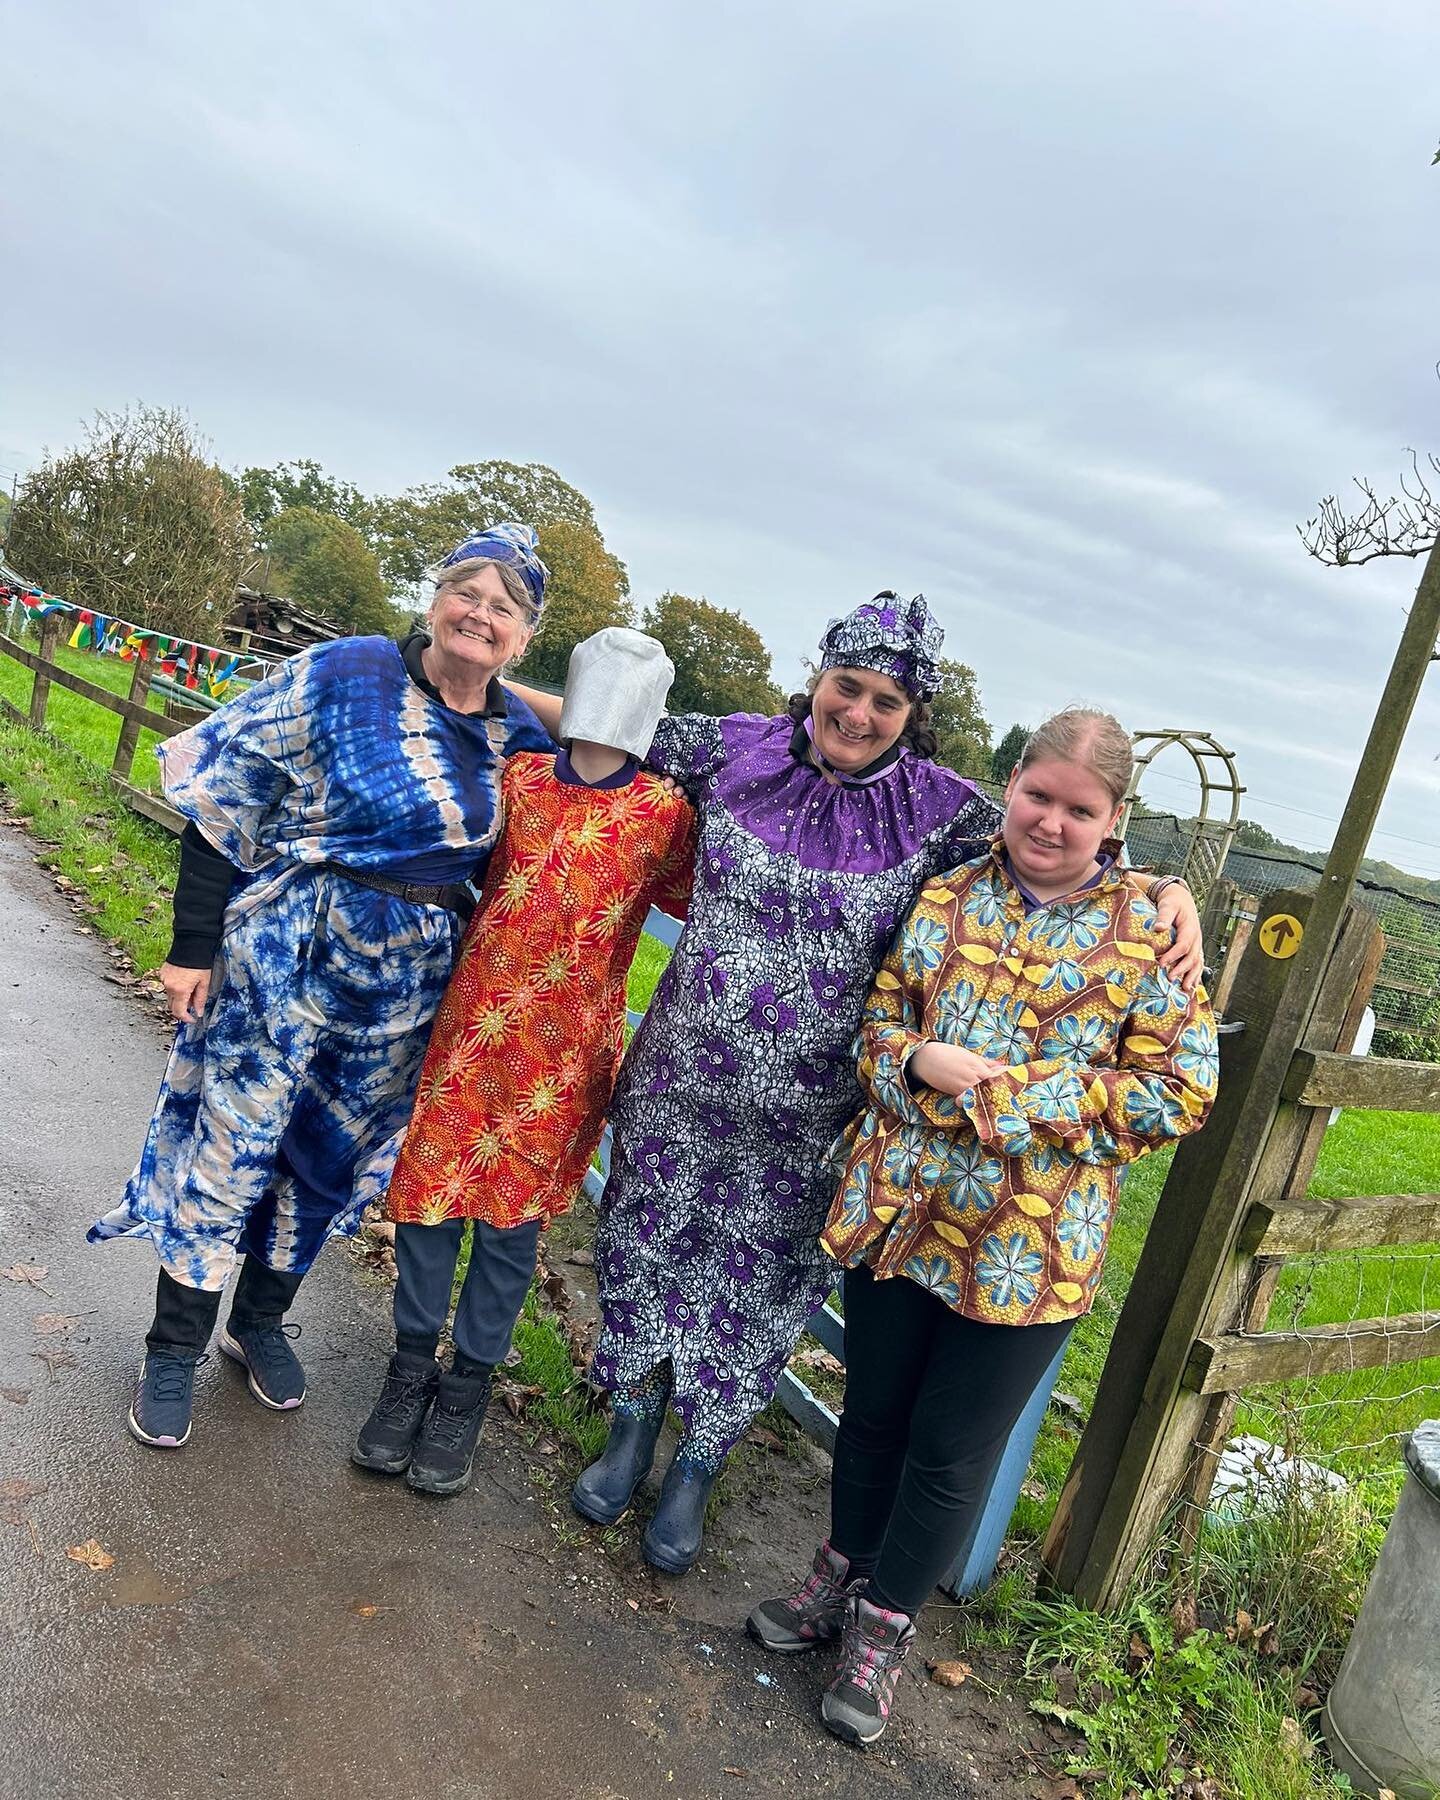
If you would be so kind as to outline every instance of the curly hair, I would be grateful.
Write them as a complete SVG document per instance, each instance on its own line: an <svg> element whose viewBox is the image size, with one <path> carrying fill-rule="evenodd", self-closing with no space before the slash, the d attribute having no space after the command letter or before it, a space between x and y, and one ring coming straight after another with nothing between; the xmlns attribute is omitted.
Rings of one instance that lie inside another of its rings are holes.
<svg viewBox="0 0 1440 1800"><path fill-rule="evenodd" d="M918 757L933 760L938 749L938 739L931 725L931 708L925 700L911 698L905 726L898 741ZM815 688L820 678L820 672L811 675L805 691L790 695L786 709L789 717L797 723L801 723L810 716Z"/></svg>

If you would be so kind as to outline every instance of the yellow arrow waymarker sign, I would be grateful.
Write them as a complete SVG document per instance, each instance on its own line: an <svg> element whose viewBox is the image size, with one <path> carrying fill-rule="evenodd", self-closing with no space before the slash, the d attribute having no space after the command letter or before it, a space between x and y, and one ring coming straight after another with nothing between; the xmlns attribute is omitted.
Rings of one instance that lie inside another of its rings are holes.
<svg viewBox="0 0 1440 1800"><path fill-rule="evenodd" d="M1260 945L1265 954L1276 959L1287 959L1296 953L1302 940L1304 929L1300 920L1293 915L1283 913L1272 915L1265 920L1259 930Z"/></svg>

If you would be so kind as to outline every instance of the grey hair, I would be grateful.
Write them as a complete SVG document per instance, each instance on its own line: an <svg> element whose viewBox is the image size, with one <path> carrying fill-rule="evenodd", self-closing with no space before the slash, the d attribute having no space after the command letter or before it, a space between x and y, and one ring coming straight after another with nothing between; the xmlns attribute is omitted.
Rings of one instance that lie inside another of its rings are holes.
<svg viewBox="0 0 1440 1800"><path fill-rule="evenodd" d="M434 582L436 596L443 588L458 586L484 570L493 568L499 576L509 597L520 610L526 624L533 629L538 624L539 612L522 578L513 567L489 558L476 557L448 566L435 566L426 571L426 578Z"/></svg>
<svg viewBox="0 0 1440 1800"><path fill-rule="evenodd" d="M1072 705L1046 720L1030 734L1016 768L1022 771L1042 761L1052 760L1079 765L1095 775L1117 806L1125 799L1133 772L1134 762L1130 737L1112 714L1096 709Z"/></svg>

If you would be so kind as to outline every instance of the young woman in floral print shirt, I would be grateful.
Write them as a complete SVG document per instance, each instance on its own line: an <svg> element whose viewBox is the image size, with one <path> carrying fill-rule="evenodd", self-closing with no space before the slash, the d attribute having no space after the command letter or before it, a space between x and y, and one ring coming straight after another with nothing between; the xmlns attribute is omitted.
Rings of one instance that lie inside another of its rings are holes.
<svg viewBox="0 0 1440 1800"><path fill-rule="evenodd" d="M1213 1018L1202 988L1189 995L1158 966L1170 938L1116 866L1113 832L1131 770L1129 738L1110 716L1074 708L1037 729L1007 787L1004 827L988 853L926 884L875 979L861 1024L859 1074L867 1103L831 1151L839 1189L820 1241L846 1272L847 1394L834 1460L831 1536L798 1594L763 1604L749 1619L750 1633L774 1651L798 1651L842 1635L839 1669L821 1704L826 1724L852 1741L870 1742L883 1731L897 1672L914 1634L913 1617L963 1545L1001 1450L1031 1391L1098 1289L1121 1166L1200 1127L1214 1098L1218 1069Z"/></svg>

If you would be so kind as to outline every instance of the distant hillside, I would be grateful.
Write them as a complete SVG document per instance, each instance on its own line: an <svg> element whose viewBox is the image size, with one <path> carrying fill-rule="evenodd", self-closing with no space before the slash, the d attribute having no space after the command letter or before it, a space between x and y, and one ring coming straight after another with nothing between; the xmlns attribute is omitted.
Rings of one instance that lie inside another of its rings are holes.
<svg viewBox="0 0 1440 1800"><path fill-rule="evenodd" d="M1129 835L1132 856L1137 861L1161 863L1179 859L1195 821L1172 814L1156 812L1139 803L1135 810ZM1285 842L1254 822L1242 819L1237 829L1234 850L1248 854L1237 859L1242 866L1226 871L1242 882L1252 857L1274 858L1278 861L1299 863L1317 871L1325 861L1325 851L1303 848ZM1368 857L1362 860L1358 879L1363 883L1388 888L1418 899L1440 902L1440 879L1414 875L1386 861Z"/></svg>

